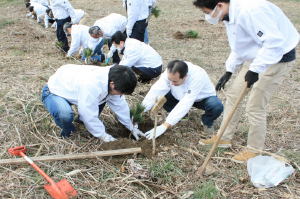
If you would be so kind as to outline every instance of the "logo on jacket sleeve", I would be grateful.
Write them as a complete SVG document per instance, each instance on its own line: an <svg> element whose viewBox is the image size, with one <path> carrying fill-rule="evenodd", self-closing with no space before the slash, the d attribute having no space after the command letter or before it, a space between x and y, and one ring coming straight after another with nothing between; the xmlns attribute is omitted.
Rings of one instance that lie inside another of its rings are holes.
<svg viewBox="0 0 300 199"><path fill-rule="evenodd" d="M260 38L263 34L260 30L257 34Z"/></svg>

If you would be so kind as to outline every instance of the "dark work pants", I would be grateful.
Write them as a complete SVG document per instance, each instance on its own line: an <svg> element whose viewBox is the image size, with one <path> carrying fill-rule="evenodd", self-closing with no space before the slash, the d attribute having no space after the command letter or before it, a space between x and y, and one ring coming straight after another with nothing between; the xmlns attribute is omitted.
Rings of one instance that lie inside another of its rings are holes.
<svg viewBox="0 0 300 199"><path fill-rule="evenodd" d="M153 78L157 77L161 74L162 70L162 65L156 68L143 67L139 67L137 68L133 66L132 69L139 77L138 78L139 82L140 81L143 83L147 83L153 79Z"/></svg>
<svg viewBox="0 0 300 199"><path fill-rule="evenodd" d="M68 41L66 35L66 34L63 30L63 25L67 22L71 22L71 18L69 16L68 18L55 21L57 22L57 29L56 33L58 41L58 42L62 41L62 47L65 52L67 52L69 50Z"/></svg>
<svg viewBox="0 0 300 199"><path fill-rule="evenodd" d="M205 115L204 113L201 118L203 123L206 125L211 126L214 124L214 120L218 118L221 114L223 111L223 105L219 98L216 96L211 96L209 97L204 99L199 102L194 102L193 107L204 110L205 111ZM165 96L167 100L163 107L167 112L171 112L176 105L177 105L179 101L172 95L171 91L169 91Z"/></svg>
<svg viewBox="0 0 300 199"><path fill-rule="evenodd" d="M148 23L146 23L146 19L138 21L134 24L130 38L133 38L138 40L142 42L144 42L144 36L146 27L147 29Z"/></svg>

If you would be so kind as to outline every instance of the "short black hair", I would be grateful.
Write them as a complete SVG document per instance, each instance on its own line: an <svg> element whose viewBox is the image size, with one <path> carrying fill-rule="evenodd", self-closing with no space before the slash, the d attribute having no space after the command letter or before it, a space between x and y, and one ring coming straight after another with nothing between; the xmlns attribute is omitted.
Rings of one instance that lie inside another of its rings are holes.
<svg viewBox="0 0 300 199"><path fill-rule="evenodd" d="M30 2L27 3L26 3L25 7L26 6L27 9L31 4Z"/></svg>
<svg viewBox="0 0 300 199"><path fill-rule="evenodd" d="M114 84L114 89L122 93L123 94L132 94L137 84L137 79L132 69L126 66L121 65L117 65L117 66L112 67L109 72L109 81L112 81Z"/></svg>
<svg viewBox="0 0 300 199"><path fill-rule="evenodd" d="M48 16L51 10L51 8L47 8L46 11L47 15L48 13Z"/></svg>
<svg viewBox="0 0 300 199"><path fill-rule="evenodd" d="M30 12L33 12L34 8L33 6L30 6L29 9Z"/></svg>
<svg viewBox="0 0 300 199"><path fill-rule="evenodd" d="M127 38L127 36L120 31L117 31L116 34L115 32L111 38L112 42L115 42L116 44L120 44L120 41L124 41L124 43Z"/></svg>
<svg viewBox="0 0 300 199"><path fill-rule="evenodd" d="M195 0L193 3L196 7L201 8L205 7L210 9L214 9L217 5L219 2L223 2L228 3L231 1L229 0Z"/></svg>
<svg viewBox="0 0 300 199"><path fill-rule="evenodd" d="M171 72L169 73L174 74L178 72L180 74L180 78L182 79L187 75L188 71L188 67L186 63L180 60L172 60L174 61L170 61L167 66L168 72Z"/></svg>

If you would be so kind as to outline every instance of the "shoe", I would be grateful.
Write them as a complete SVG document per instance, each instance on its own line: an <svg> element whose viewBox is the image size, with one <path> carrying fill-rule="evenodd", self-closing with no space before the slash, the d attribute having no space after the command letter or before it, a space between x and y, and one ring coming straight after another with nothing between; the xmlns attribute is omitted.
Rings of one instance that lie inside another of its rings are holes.
<svg viewBox="0 0 300 199"><path fill-rule="evenodd" d="M217 138L217 135L214 136L214 137L208 140L200 140L199 143L201 145L213 145L215 142ZM231 146L231 141L228 141L220 140L218 144L218 147L223 148L230 148Z"/></svg>
<svg viewBox="0 0 300 199"><path fill-rule="evenodd" d="M74 122L76 122L80 124L84 124L80 119L78 114L74 119Z"/></svg>
<svg viewBox="0 0 300 199"><path fill-rule="evenodd" d="M209 126L205 124L201 121L201 124L204 128L205 133L210 134L212 134L214 132L214 128L212 124L212 126Z"/></svg>
<svg viewBox="0 0 300 199"><path fill-rule="evenodd" d="M232 158L230 159L233 161L237 163L243 163L248 160L261 154L259 153L255 153L248 150L243 150L243 151L236 155Z"/></svg>
<svg viewBox="0 0 300 199"><path fill-rule="evenodd" d="M106 57L106 53L102 53L101 56L101 61L102 63L106 61L107 55Z"/></svg>

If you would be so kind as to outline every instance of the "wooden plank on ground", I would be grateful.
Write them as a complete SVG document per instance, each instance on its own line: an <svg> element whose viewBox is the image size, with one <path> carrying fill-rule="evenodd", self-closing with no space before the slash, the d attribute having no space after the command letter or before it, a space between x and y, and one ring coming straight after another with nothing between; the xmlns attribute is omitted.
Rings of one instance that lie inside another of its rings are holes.
<svg viewBox="0 0 300 199"><path fill-rule="evenodd" d="M33 161L47 162L48 161L67 160L76 159L80 159L91 158L108 156L123 155L137 153L141 153L142 151L140 147L138 148L132 148L124 149L112 150L102 151L92 152L80 153L64 155L43 156L37 157L31 157L29 158ZM11 164L20 164L27 163L27 161L25 159L21 158L18 158L14 159L4 159L0 160L0 165Z"/></svg>

